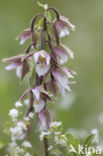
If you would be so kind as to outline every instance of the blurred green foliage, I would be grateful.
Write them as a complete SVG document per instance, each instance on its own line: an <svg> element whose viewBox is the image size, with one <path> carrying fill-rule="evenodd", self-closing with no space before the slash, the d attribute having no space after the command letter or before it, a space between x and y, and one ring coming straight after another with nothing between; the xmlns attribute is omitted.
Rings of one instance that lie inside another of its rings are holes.
<svg viewBox="0 0 103 156"><path fill-rule="evenodd" d="M60 10L61 14L69 18L72 23L76 26L76 31L71 33L69 37L62 39L63 43L69 46L74 52L75 56L75 60L69 60L68 66L69 66L78 73L75 79L77 85L73 85L72 90L71 96L67 96L63 98L61 103L59 98L54 106L56 113L55 120L62 120L64 125L65 129L72 128L91 130L93 128L98 128L102 136L103 134L102 129L103 125L100 125L97 118L100 113L103 112L103 73L102 69L103 63L103 45L102 41L103 27L103 0L83 0L51 0L38 0L42 3L48 3L49 6L53 6ZM38 11L43 12L37 4L37 0L6 0L4 1L0 1L0 60L7 57L21 53L25 50L27 44L20 46L18 41L15 41L16 36L24 30L22 29L28 28L31 19ZM22 84L18 85L18 79L13 71L7 72L4 69L6 65L0 62L0 138L4 138L6 137L3 133L3 125L5 121L8 121L8 113L9 109L13 107L15 101L17 101L20 96L27 87L29 83L27 79ZM37 131L35 135L35 126L33 121L32 128L32 142L36 145L34 151L40 151L41 143L38 147L38 140ZM70 108L62 109L58 109L59 105L63 105L63 99L65 103L65 98L67 98L66 103L70 104L70 100L72 104ZM71 100L72 95L74 99Z"/></svg>

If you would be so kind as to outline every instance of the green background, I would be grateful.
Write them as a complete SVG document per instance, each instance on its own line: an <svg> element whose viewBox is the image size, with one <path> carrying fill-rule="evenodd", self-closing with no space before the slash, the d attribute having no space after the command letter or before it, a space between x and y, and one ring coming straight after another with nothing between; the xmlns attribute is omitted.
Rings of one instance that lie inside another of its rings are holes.
<svg viewBox="0 0 103 156"><path fill-rule="evenodd" d="M102 130L103 126L98 121L98 115L103 112L103 58L103 0L40 0L41 3L47 3L51 6L55 7L59 10L61 14L69 18L72 23L76 26L76 31L71 33L69 36L62 39L62 42L70 47L74 51L75 59L68 62L68 67L70 67L78 73L75 78L76 84L72 86L72 93L68 94L63 98L60 97L54 105L55 110L54 117L55 120L62 120L64 125L65 129L73 128L80 129L84 129L88 131L94 128L98 128L102 138L103 133ZM6 57L9 57L23 52L26 48L27 44L20 46L18 41L15 41L16 36L24 30L22 29L28 28L31 18L37 13L42 11L37 4L37 0L0 0L0 60ZM11 71L9 72L4 70L5 65L0 61L0 134L0 138L7 138L3 133L3 126L5 121L8 121L8 113L15 103L23 92L28 86L28 82L27 78L21 85L18 80L18 79L15 75L15 71ZM35 133L35 125L33 121L32 127L34 126L33 130L32 139L35 145L34 151L40 151L38 144L38 137ZM62 106L63 110L59 108Z"/></svg>

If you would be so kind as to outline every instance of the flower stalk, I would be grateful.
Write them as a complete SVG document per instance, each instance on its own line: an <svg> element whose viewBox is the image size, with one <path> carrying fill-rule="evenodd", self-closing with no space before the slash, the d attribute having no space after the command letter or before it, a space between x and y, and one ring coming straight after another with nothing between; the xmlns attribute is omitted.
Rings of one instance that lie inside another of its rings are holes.
<svg viewBox="0 0 103 156"><path fill-rule="evenodd" d="M50 112L48 109L48 101L51 102L52 100L50 96L50 93L56 96L59 91L62 95L65 95L65 90L70 91L70 86L69 88L70 80L67 80L74 77L71 75L75 73L73 72L63 65L68 61L68 56L71 57L74 55L70 49L63 45L61 45L61 41L60 38L65 36L69 34L69 30L75 29L74 28L74 26L64 17L62 17L57 9L51 7L46 9L44 14L38 14L31 19L30 27L31 28L27 29L17 37L17 39L21 39L21 44L25 43L28 39L31 39L31 42L27 47L23 55L20 55L6 59L4 59L4 61L11 64L6 68L7 70L16 69L16 73L18 77L19 77L22 81L28 72L30 75L30 86L24 93L19 100L19 102L24 99L27 94L29 94L29 99L28 108L20 124L18 120L18 122L21 127L20 126L21 133L18 133L18 131L16 131L15 127L11 129L14 133L12 141L21 139L21 140L25 138L25 132L29 132L30 134L30 118L33 118L34 111L37 118L37 125L38 129L40 132L44 132L50 128L51 121L52 121ZM49 156L48 147L48 141L46 137L45 136L43 140L44 146L45 156ZM56 17L56 19L52 19L52 18L50 11L51 10L55 13ZM38 17L42 17L41 18L38 22L37 19ZM16 134L16 139L15 136L15 132ZM48 13L49 11L49 15L48 17ZM32 66L29 65L32 64ZM44 7L45 8L48 6Z"/></svg>

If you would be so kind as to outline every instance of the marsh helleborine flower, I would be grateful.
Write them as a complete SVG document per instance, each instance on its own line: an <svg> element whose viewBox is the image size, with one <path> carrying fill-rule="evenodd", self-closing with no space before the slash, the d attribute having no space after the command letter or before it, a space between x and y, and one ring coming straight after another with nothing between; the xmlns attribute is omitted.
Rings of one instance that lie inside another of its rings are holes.
<svg viewBox="0 0 103 156"><path fill-rule="evenodd" d="M9 70L16 69L16 74L22 81L24 77L29 71L29 65L27 61L28 60L22 61L22 60L24 56L22 55L17 55L19 56L15 56L8 58L4 59L3 61L11 64L5 68L7 69L5 70Z"/></svg>
<svg viewBox="0 0 103 156"><path fill-rule="evenodd" d="M73 30L74 31L75 30L75 26L69 22L69 21L66 17L62 16L61 15L59 20L55 20L54 23L59 34L60 39L61 38L67 35L69 35L70 31L69 33L69 30Z"/></svg>
<svg viewBox="0 0 103 156"><path fill-rule="evenodd" d="M37 64L36 67L36 71L39 77L45 75L48 71L50 68L50 57L48 53L46 51L42 50L37 52L34 54L34 59Z"/></svg>

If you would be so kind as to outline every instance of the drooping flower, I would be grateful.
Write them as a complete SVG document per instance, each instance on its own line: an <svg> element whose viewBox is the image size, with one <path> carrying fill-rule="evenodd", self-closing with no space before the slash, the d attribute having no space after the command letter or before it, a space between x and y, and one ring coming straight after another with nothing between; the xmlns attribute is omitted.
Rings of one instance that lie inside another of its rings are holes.
<svg viewBox="0 0 103 156"><path fill-rule="evenodd" d="M44 89L42 85L40 86L38 86L34 88L32 88L32 91L35 99L37 100L41 99L41 97L45 98L50 101L51 101L50 96L49 98L48 92Z"/></svg>
<svg viewBox="0 0 103 156"><path fill-rule="evenodd" d="M52 79L48 81L47 80L46 85L47 89L52 92L54 96L56 96L58 89L55 79Z"/></svg>
<svg viewBox="0 0 103 156"><path fill-rule="evenodd" d="M26 29L18 36L17 36L16 40L21 39L20 43L21 45L25 43L26 41L32 37L32 34L30 29Z"/></svg>
<svg viewBox="0 0 103 156"><path fill-rule="evenodd" d="M35 110L35 112L39 112L45 107L45 103L44 98L49 99L47 100L51 100L48 94L48 92L46 92L44 88L42 86L38 86L38 87L32 89L32 90L34 97L34 101L33 105Z"/></svg>
<svg viewBox="0 0 103 156"><path fill-rule="evenodd" d="M50 67L50 56L46 51L42 50L37 52L34 54L34 59L37 64L36 67L36 71L39 77L44 75L49 71Z"/></svg>
<svg viewBox="0 0 103 156"><path fill-rule="evenodd" d="M51 119L49 111L45 108L45 110L44 108L41 112L37 113L37 125L40 132L41 130L41 132L46 130L50 127Z"/></svg>
<svg viewBox="0 0 103 156"><path fill-rule="evenodd" d="M65 90L71 91L70 87L68 86L69 82L67 76L60 71L56 69L55 68L52 72L53 75L56 81L56 83L60 92L61 92L64 97L65 94Z"/></svg>
<svg viewBox="0 0 103 156"><path fill-rule="evenodd" d="M6 67L6 70L9 70L16 69L16 73L17 77L19 77L22 81L24 77L29 71L29 65L27 61L28 60L22 61L22 60L24 56L25 55L17 55L19 56L15 56L8 58L3 59L4 62L11 63L10 65Z"/></svg>
<svg viewBox="0 0 103 156"><path fill-rule="evenodd" d="M75 30L75 26L69 22L69 21L66 17L62 16L61 15L59 20L55 20L54 23L59 34L60 39L61 38L67 35L69 35L69 30Z"/></svg>
<svg viewBox="0 0 103 156"><path fill-rule="evenodd" d="M31 29L25 29L20 35L16 37L16 40L21 39L20 43L21 45L25 43L28 39L33 38L33 45L35 46L38 40L38 34L36 30L32 32L31 33Z"/></svg>
<svg viewBox="0 0 103 156"><path fill-rule="evenodd" d="M68 61L68 57L73 58L74 58L73 53L67 46L60 44L62 45L55 46L54 49L57 56L58 62L61 64L63 64L67 62Z"/></svg>
<svg viewBox="0 0 103 156"><path fill-rule="evenodd" d="M34 97L33 101L33 105L35 110L35 112L40 112L45 106L45 100L47 100L51 101L51 99L48 94L48 92L42 87L44 86L38 86L34 88L28 88L20 98L19 101L21 101L31 90L33 94L33 99ZM28 104L28 99L27 102Z"/></svg>
<svg viewBox="0 0 103 156"><path fill-rule="evenodd" d="M61 71L65 74L66 77L67 75L67 78L74 78L73 74L74 76L76 74L76 72L71 70L72 69L68 69L68 68L64 66L60 66Z"/></svg>
<svg viewBox="0 0 103 156"><path fill-rule="evenodd" d="M50 101L51 101L51 99L48 94L48 91L47 93L41 84L40 86L38 86L34 88L28 88L23 94L20 98L19 101L20 101L29 93L31 92L29 91L32 91L34 98L34 99L38 100L42 98L40 97L42 97ZM28 98L25 102L28 106L28 101L29 103Z"/></svg>

